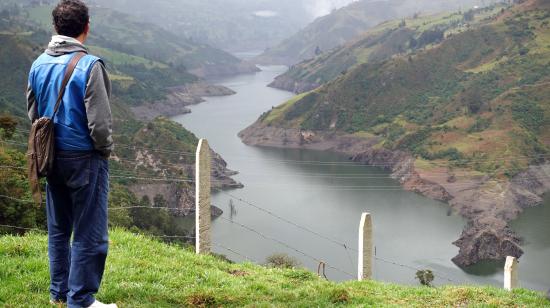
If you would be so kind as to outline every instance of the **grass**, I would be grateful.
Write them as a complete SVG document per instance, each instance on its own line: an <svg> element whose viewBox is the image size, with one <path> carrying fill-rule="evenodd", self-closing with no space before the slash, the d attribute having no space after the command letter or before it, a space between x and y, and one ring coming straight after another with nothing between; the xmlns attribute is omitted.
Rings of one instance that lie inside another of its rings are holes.
<svg viewBox="0 0 550 308"><path fill-rule="evenodd" d="M361 307L369 306L378 307L442 307L461 306L484 307L550 307L550 303L540 293L524 290L509 292L491 287L451 286L438 288L410 287L374 282L357 282L335 283L319 278L313 273L299 269L270 269L249 263L241 264L231 264L213 256L195 256L192 251L176 246L167 245L146 237L132 234L121 230L112 230L110 250L103 286L97 298L106 302L115 302L121 307L183 307L187 306L214 307L226 306L233 307L326 307L343 305ZM48 274L46 236L39 234L30 234L23 237L0 236L0 305L7 307L48 307Z"/></svg>
<svg viewBox="0 0 550 308"><path fill-rule="evenodd" d="M306 93L300 94L292 98L288 101L276 107L270 111L268 116L264 119L264 123L272 123L276 121L281 118L288 109L297 102L310 93L308 92Z"/></svg>
<svg viewBox="0 0 550 308"><path fill-rule="evenodd" d="M158 68L165 69L169 67L165 64L147 59L141 57L120 52L111 49L94 46L88 46L91 53L96 55L106 60L107 64L120 65L144 65L147 69Z"/></svg>

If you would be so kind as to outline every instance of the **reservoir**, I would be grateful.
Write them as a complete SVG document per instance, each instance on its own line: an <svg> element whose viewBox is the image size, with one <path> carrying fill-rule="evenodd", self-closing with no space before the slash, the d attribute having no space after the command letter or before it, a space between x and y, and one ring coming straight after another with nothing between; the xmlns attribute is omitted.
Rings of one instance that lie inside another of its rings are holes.
<svg viewBox="0 0 550 308"><path fill-rule="evenodd" d="M502 285L503 263L480 264L465 271L450 261L459 250L451 243L458 239L465 224L464 218L451 214L447 205L401 189L398 182L390 178L388 173L380 169L349 162L346 156L330 153L313 151L250 147L243 144L237 136L238 132L254 122L264 112L292 97L292 93L265 87L278 75L285 71L287 67L262 67L262 72L215 81L237 92L234 96L207 98L207 102L191 107L193 113L172 118L201 138L206 138L214 150L223 156L230 169L240 172L234 179L244 184L245 188L223 192L213 192L212 203L224 211L223 218L213 221L213 235L214 251L239 262L249 259L256 263L264 263L266 258L275 253L284 253L294 257L305 267L316 272L320 261L327 262L326 275L331 280L356 280L358 230L361 213L368 212L372 214L377 259L374 264L374 279L393 283L418 284L415 278L416 269L432 269L436 275L435 284L483 284ZM550 199L545 206L528 210L512 227L525 239L525 255L520 261L520 279L523 287L546 291L550 286L550 220Z"/></svg>

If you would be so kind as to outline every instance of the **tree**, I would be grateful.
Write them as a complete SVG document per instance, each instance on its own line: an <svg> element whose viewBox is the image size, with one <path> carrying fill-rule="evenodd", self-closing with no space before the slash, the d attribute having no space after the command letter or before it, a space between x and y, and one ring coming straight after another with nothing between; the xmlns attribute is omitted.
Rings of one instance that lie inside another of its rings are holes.
<svg viewBox="0 0 550 308"><path fill-rule="evenodd" d="M416 277L423 286L426 286L431 287L434 279L434 275L432 271L430 270L420 270L416 272Z"/></svg>
<svg viewBox="0 0 550 308"><path fill-rule="evenodd" d="M280 254L274 254L266 258L266 266L271 267L278 268L282 268L286 269L295 268L299 265L299 261L293 257L283 253L278 253Z"/></svg>
<svg viewBox="0 0 550 308"><path fill-rule="evenodd" d="M445 32L443 30L439 29L435 29L433 30L428 30L423 32L420 36L418 40L418 43L419 47L429 45L429 44L441 42L444 38L444 36Z"/></svg>
<svg viewBox="0 0 550 308"><path fill-rule="evenodd" d="M7 139L11 139L12 138L18 124L18 120L13 117L8 115L1 115L0 118L0 128L2 133L2 137Z"/></svg>
<svg viewBox="0 0 550 308"><path fill-rule="evenodd" d="M318 45L315 50L315 55L317 56L323 53L322 52L322 51Z"/></svg>
<svg viewBox="0 0 550 308"><path fill-rule="evenodd" d="M409 48L414 49L418 46L418 41L413 37L411 37L409 41Z"/></svg>
<svg viewBox="0 0 550 308"><path fill-rule="evenodd" d="M472 10L470 10L468 11L463 14L463 17L464 21L465 21L469 22L474 20L475 16L475 12Z"/></svg>

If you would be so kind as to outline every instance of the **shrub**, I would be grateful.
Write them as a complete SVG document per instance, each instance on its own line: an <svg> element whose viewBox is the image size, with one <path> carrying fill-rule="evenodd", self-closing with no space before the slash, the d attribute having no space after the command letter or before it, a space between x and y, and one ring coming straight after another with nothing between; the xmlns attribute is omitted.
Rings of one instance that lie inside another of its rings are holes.
<svg viewBox="0 0 550 308"><path fill-rule="evenodd" d="M426 286L431 287L434 279L435 278L433 272L430 270L420 270L416 272L416 277L423 286Z"/></svg>
<svg viewBox="0 0 550 308"><path fill-rule="evenodd" d="M278 253L268 256L266 259L266 266L276 268L281 268L286 269L295 268L299 266L299 261L295 258L283 253Z"/></svg>
<svg viewBox="0 0 550 308"><path fill-rule="evenodd" d="M468 129L468 133L482 132L483 131L490 127L491 123L491 120L479 117L475 120L477 121Z"/></svg>
<svg viewBox="0 0 550 308"><path fill-rule="evenodd" d="M8 115L0 115L0 128L2 133L2 137L7 139L11 139L13 135L18 124L18 120L13 117Z"/></svg>
<svg viewBox="0 0 550 308"><path fill-rule="evenodd" d="M511 107L514 120L518 122L524 127L533 132L538 132L544 123L544 111L537 103L530 100L520 100L513 103Z"/></svg>
<svg viewBox="0 0 550 308"><path fill-rule="evenodd" d="M350 296L348 291L344 289L334 289L330 294L330 301L334 304L345 304L349 302L350 300Z"/></svg>

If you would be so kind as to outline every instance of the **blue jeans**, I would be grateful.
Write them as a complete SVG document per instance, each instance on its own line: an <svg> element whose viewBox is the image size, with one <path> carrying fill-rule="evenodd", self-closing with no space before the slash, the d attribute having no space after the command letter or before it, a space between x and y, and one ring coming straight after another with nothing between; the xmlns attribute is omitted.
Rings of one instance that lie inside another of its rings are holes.
<svg viewBox="0 0 550 308"><path fill-rule="evenodd" d="M97 152L57 151L52 173L47 178L47 200L46 204L48 231L48 251L50 263L50 295L52 300L67 302L69 307L89 307L95 300L94 295L98 292L103 275L108 249L108 216L107 209L109 185L109 170L108 161L100 156ZM73 237L71 246L71 233Z"/></svg>

